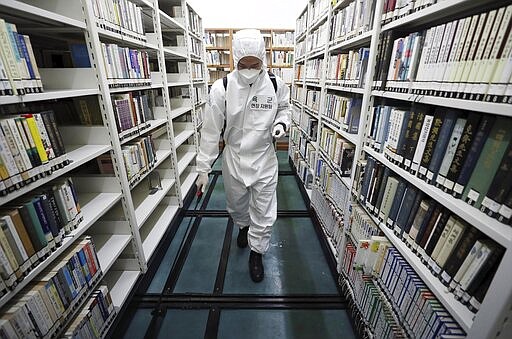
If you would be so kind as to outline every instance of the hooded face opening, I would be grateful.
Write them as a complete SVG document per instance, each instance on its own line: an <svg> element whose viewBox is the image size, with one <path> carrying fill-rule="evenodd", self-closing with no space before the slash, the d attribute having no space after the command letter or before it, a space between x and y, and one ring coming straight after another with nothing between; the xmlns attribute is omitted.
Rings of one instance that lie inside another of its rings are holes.
<svg viewBox="0 0 512 339"><path fill-rule="evenodd" d="M248 69L252 69L259 70L262 68L262 61L259 59L253 56L247 56L240 59L240 60L237 66L238 70Z"/></svg>

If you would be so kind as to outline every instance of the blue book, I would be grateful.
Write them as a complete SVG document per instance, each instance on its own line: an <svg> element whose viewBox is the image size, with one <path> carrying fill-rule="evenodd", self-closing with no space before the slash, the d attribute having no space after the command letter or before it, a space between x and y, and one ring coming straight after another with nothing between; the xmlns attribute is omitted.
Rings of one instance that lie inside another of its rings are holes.
<svg viewBox="0 0 512 339"><path fill-rule="evenodd" d="M86 44L74 43L70 44L69 44L71 55L72 61L75 68L89 68L92 66L91 65L87 48Z"/></svg>
<svg viewBox="0 0 512 339"><path fill-rule="evenodd" d="M405 235L407 235L411 229L414 220L418 211L421 202L424 198L424 195L422 191L418 191L415 198L414 202L410 210L410 212L408 218L406 222L403 226L402 228L404 236Z"/></svg>
<svg viewBox="0 0 512 339"><path fill-rule="evenodd" d="M389 127L390 125L389 120L391 112L391 107L386 105L383 109L382 116L380 123L379 130L381 130L380 134L378 134L378 140L379 152L382 153L384 148L385 140L387 139L389 131Z"/></svg>
<svg viewBox="0 0 512 339"><path fill-rule="evenodd" d="M449 110L445 116L443 122L439 135L438 139L436 143L428 169L426 177L426 180L428 183L435 182L436 177L444 157L455 123L457 119L457 111Z"/></svg>
<svg viewBox="0 0 512 339"><path fill-rule="evenodd" d="M86 281L89 282L91 281L92 277L89 270L87 262L86 254L84 252L83 248L78 252L77 253L80 264L82 267Z"/></svg>
<svg viewBox="0 0 512 339"><path fill-rule="evenodd" d="M409 111L404 111L404 113L402 117L402 121L401 128L399 136L396 150L395 154L398 155L394 158L400 163L402 162L401 150L406 140L408 125L411 116L411 112Z"/></svg>

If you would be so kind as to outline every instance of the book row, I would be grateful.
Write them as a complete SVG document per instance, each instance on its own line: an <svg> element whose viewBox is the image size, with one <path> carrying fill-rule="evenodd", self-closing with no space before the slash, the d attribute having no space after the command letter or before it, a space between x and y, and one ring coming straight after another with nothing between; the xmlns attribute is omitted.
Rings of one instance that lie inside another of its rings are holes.
<svg viewBox="0 0 512 339"><path fill-rule="evenodd" d="M306 32L308 24L307 19L307 11L305 11L296 21L296 30L295 28L296 37L300 37L302 34Z"/></svg>
<svg viewBox="0 0 512 339"><path fill-rule="evenodd" d="M349 216L350 204L350 192L348 188L341 180L332 167L326 161L317 161L316 171L317 181L317 185L328 198L331 202L336 202L343 216Z"/></svg>
<svg viewBox="0 0 512 339"><path fill-rule="evenodd" d="M134 134L138 134L149 126L148 122L154 119L153 113L149 105L149 96L152 95L145 92L138 91L128 93L112 95L112 101L114 108L114 112L116 116L117 129L121 140L126 137L130 136Z"/></svg>
<svg viewBox="0 0 512 339"><path fill-rule="evenodd" d="M347 257L344 266L363 273L373 278L375 284L390 304L393 312L408 336L421 338L426 337L433 338L448 334L454 337L466 337L464 332L450 314L396 249L389 242L385 237L372 236L369 240L361 240L356 244L357 248L351 247L352 243L347 244ZM372 316L371 312L364 312Z"/></svg>
<svg viewBox="0 0 512 339"><path fill-rule="evenodd" d="M229 35L229 32L205 32L204 38L203 39L206 46L213 46L221 48L225 48L230 47L231 43L231 39Z"/></svg>
<svg viewBox="0 0 512 339"><path fill-rule="evenodd" d="M385 0L381 19L383 24L388 23L392 21L405 16L422 9L442 0Z"/></svg>
<svg viewBox="0 0 512 339"><path fill-rule="evenodd" d="M69 164L63 141L56 124L54 114L51 110L39 113L29 114L23 114L0 120L0 192L4 195L31 183L49 174L54 170Z"/></svg>
<svg viewBox="0 0 512 339"><path fill-rule="evenodd" d="M512 5L504 7L439 25L420 32L414 32L404 37L396 37L393 32L386 32L382 39L381 48L378 57L380 68L375 79L382 82L380 88L396 89L424 94L475 100L496 100L510 95L512 91L511 79L512 69L510 58L512 51L512 35L510 31L512 24Z"/></svg>
<svg viewBox="0 0 512 339"><path fill-rule="evenodd" d="M306 61L306 80L314 80L319 81L324 68L323 59L312 59L314 60L310 60Z"/></svg>
<svg viewBox="0 0 512 339"><path fill-rule="evenodd" d="M295 46L295 56L297 59L303 57L306 53L306 41L304 40L300 42L298 42Z"/></svg>
<svg viewBox="0 0 512 339"><path fill-rule="evenodd" d="M320 105L321 95L321 91L318 90L306 89L306 94L305 98L304 105L311 110L318 112Z"/></svg>
<svg viewBox="0 0 512 339"><path fill-rule="evenodd" d="M336 210L335 205L331 202L326 200L322 194L315 186L313 189L311 197L311 205L313 206L318 219L325 233L329 237L337 256L340 252L340 248L343 238L343 216Z"/></svg>
<svg viewBox="0 0 512 339"><path fill-rule="evenodd" d="M191 53L195 55L196 57L201 58L202 54L203 55L202 51L203 52L202 40L199 40L191 36L189 36L189 44L191 49Z"/></svg>
<svg viewBox="0 0 512 339"><path fill-rule="evenodd" d="M273 65L289 65L293 64L294 59L294 55L293 51L272 51L271 56L271 61Z"/></svg>
<svg viewBox="0 0 512 339"><path fill-rule="evenodd" d="M102 47L105 69L108 80L129 79L147 79L150 83L150 76L149 56L146 51L142 51L121 47L115 44L109 44L101 43Z"/></svg>
<svg viewBox="0 0 512 339"><path fill-rule="evenodd" d="M39 93L43 91L41 78L30 39L27 35L18 34L16 25L7 22L0 18L0 95L22 95L32 93Z"/></svg>
<svg viewBox="0 0 512 339"><path fill-rule="evenodd" d="M357 134L359 129L359 123L361 115L362 98L358 97L349 98L329 93L326 96L326 107L322 114L324 116L334 121L342 130L346 131L350 134Z"/></svg>
<svg viewBox="0 0 512 339"><path fill-rule="evenodd" d="M97 24L104 29L118 31L120 27L143 36L144 34L144 28L142 16L142 9L129 0L92 0L94 16L97 18Z"/></svg>
<svg viewBox="0 0 512 339"><path fill-rule="evenodd" d="M327 21L321 25L315 30L307 35L307 50L309 51L313 51L325 45L326 40L328 33L328 23Z"/></svg>
<svg viewBox="0 0 512 339"><path fill-rule="evenodd" d="M188 21L189 29L196 34L202 37L203 31L202 21L200 17L189 7L188 14Z"/></svg>
<svg viewBox="0 0 512 339"><path fill-rule="evenodd" d="M310 26L315 23L315 21L321 17L321 16L325 15L328 9L330 4L330 0L317 0L312 3L312 4L309 12L307 16L308 22L308 26Z"/></svg>
<svg viewBox="0 0 512 339"><path fill-rule="evenodd" d="M0 216L0 294L4 294L7 290L13 288L36 266L47 258L49 254L62 244L64 236L77 228L83 218L76 190L71 178L57 180L51 185L46 186L34 191L31 196L26 196L22 201L1 207Z"/></svg>
<svg viewBox="0 0 512 339"><path fill-rule="evenodd" d="M328 66L327 81L332 84L349 87L355 87L362 88L364 87L369 56L369 48L361 48L358 50L351 50L346 53L330 56L328 60Z"/></svg>
<svg viewBox="0 0 512 339"><path fill-rule="evenodd" d="M201 63L193 63L191 64L192 78L194 80L199 79L203 79L204 77L204 73L203 64Z"/></svg>
<svg viewBox="0 0 512 339"><path fill-rule="evenodd" d="M230 55L228 51L215 51L211 50L213 51L207 51L206 56L206 61L208 65L229 65L230 61Z"/></svg>
<svg viewBox="0 0 512 339"><path fill-rule="evenodd" d="M140 179L140 176L147 172L153 167L157 160L156 155L156 149L151 135L139 138L127 145L123 145L122 152L129 183L132 184L136 182Z"/></svg>
<svg viewBox="0 0 512 339"><path fill-rule="evenodd" d="M313 182L313 174L310 166L304 159L300 154L298 150L296 145L291 145L290 150L290 156L294 164L298 176L302 181L307 189L311 189Z"/></svg>
<svg viewBox="0 0 512 339"><path fill-rule="evenodd" d="M373 26L373 21L376 2L375 0L360 0L352 2L347 6L333 14L333 20L330 35L330 41L333 42L349 39L357 35L371 30Z"/></svg>
<svg viewBox="0 0 512 339"><path fill-rule="evenodd" d="M355 205L350 206L350 212L346 214L350 216L350 218L347 218L347 225L350 232L354 240L357 241L361 239L369 239L373 236L377 236L381 234L379 227L363 208L357 204L353 204Z"/></svg>
<svg viewBox="0 0 512 339"><path fill-rule="evenodd" d="M425 264L440 281L447 285L452 284L451 289L456 297L472 311L476 313L488 287L487 278L492 279L503 254L503 248L488 238L478 230L456 216L442 205L396 175L388 168L369 156L363 175L359 197L362 204L384 224L394 232ZM485 250L481 244L485 244ZM467 260L467 266L463 265Z"/></svg>
<svg viewBox="0 0 512 339"><path fill-rule="evenodd" d="M348 177L350 176L355 153L355 146L340 136L340 135L329 128L323 127L322 126L319 144L320 149L331 163L334 169L339 173L341 177ZM317 161L320 162L324 160L320 159Z"/></svg>
<svg viewBox="0 0 512 339"><path fill-rule="evenodd" d="M271 71L277 76L279 76L285 83L290 84L292 83L293 79L293 68L275 68L273 67Z"/></svg>
<svg viewBox="0 0 512 339"><path fill-rule="evenodd" d="M58 331L62 328L73 315L83 298L93 290L96 283L102 277L102 272L94 245L91 239L86 236L77 241L58 259L53 262L51 266L39 275L7 304L0 323L3 333L8 333L7 338L39 338L45 336L50 337L58 335Z"/></svg>
<svg viewBox="0 0 512 339"><path fill-rule="evenodd" d="M103 338L105 332L116 313L107 285L102 285L92 292L91 296L86 303L83 309L69 327L64 334L65 338L81 339L92 338Z"/></svg>
<svg viewBox="0 0 512 339"><path fill-rule="evenodd" d="M292 31L288 32L280 33L272 32L272 46L275 47L293 47L294 45L294 33L295 32Z"/></svg>
<svg viewBox="0 0 512 339"><path fill-rule="evenodd" d="M313 142L317 141L318 127L317 129L318 124L318 120L312 117L312 116L305 112L300 112L300 120L298 120L298 124L306 134L309 139Z"/></svg>
<svg viewBox="0 0 512 339"><path fill-rule="evenodd" d="M371 276L362 274L360 271L354 269L350 266L356 250L352 244L348 243L345 247L343 258L344 258L343 267L341 272L343 279L341 283L342 290L349 300L352 300L356 307L356 319L359 318L359 323L370 329L372 335L379 338L408 338L397 319L389 302Z"/></svg>
<svg viewBox="0 0 512 339"><path fill-rule="evenodd" d="M429 183L462 200L504 223L510 224L512 213L512 197L510 165L512 161L512 118L441 108L433 108L416 104L412 109L380 106L374 108L370 138L374 148L384 153L389 160Z"/></svg>

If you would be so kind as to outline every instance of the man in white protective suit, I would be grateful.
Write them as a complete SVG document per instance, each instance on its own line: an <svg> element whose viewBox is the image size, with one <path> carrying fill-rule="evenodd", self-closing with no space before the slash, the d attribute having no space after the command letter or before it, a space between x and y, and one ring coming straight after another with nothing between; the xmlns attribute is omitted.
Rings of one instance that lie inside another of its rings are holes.
<svg viewBox="0 0 512 339"><path fill-rule="evenodd" d="M219 79L212 85L201 134L200 149L197 158L197 169L199 175L195 185L204 192L212 164L219 154L219 138L224 127L224 150L222 168L227 201L227 209L239 231L236 244L241 248L250 247L249 266L250 276L254 282L260 282L264 276L262 257L269 248L272 227L277 217L277 202L276 191L278 176L278 163L273 144L273 138L282 138L290 126L289 90L282 79L267 72L265 45L263 37L258 30L248 29L236 32L233 37L233 58L236 69L227 75L227 79Z"/></svg>

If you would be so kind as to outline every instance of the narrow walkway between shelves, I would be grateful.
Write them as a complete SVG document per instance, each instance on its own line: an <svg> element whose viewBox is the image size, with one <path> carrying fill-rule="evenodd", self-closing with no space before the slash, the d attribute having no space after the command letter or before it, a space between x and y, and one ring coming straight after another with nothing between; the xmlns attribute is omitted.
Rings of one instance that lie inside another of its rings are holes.
<svg viewBox="0 0 512 339"><path fill-rule="evenodd" d="M279 167L278 198L278 220L274 226L270 249L264 257L265 279L257 284L251 281L248 270L249 249L239 249L236 244L237 231L226 211L223 179L220 170L220 158L216 161L207 193L199 205L191 194L188 198L188 209L184 209L152 261L133 298L113 334L115 338L246 338L355 338L349 318L345 310L347 306L336 283L335 260L323 239L320 227L314 220L306 202L307 196L299 184L288 161L287 152L278 151Z"/></svg>

